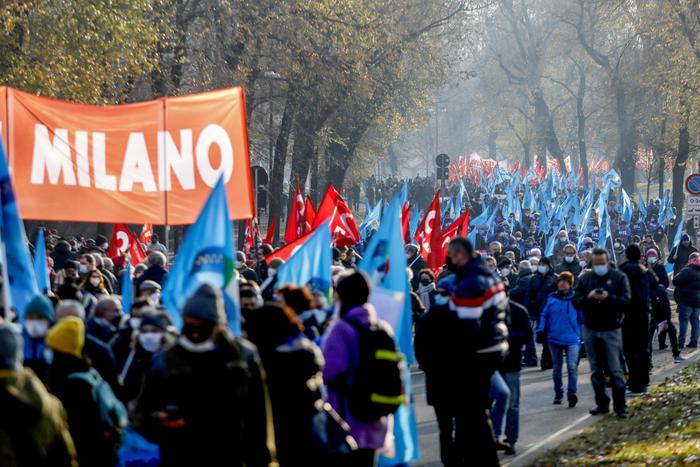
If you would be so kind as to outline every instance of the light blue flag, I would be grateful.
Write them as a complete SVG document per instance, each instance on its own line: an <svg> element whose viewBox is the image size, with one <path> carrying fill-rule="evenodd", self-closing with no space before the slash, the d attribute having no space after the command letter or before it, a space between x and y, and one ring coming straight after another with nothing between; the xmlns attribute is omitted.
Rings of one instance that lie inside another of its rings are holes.
<svg viewBox="0 0 700 467"><path fill-rule="evenodd" d="M383 202L379 201L374 208L368 211L362 223L358 229L362 240L367 238L371 232L374 222L380 221L381 213L382 203Z"/></svg>
<svg viewBox="0 0 700 467"><path fill-rule="evenodd" d="M402 239L400 198L395 197L389 209L382 219L379 229L370 242L359 265L359 269L367 273L374 286L373 295L398 297L403 303L397 316L385 316L389 307L376 307L380 317L393 324L397 343L400 351L405 355L409 366L413 361L412 326L412 318L407 266ZM414 403L409 368L405 367L405 393L410 405L402 404L394 416L395 453L393 458L380 457L379 465L384 466L406 464L419 458L419 446Z"/></svg>
<svg viewBox="0 0 700 467"><path fill-rule="evenodd" d="M565 222L561 222L558 229L555 229L549 239L545 252L545 257L549 257L553 256L554 252L554 248L556 243L558 239L559 232L562 230L567 231Z"/></svg>
<svg viewBox="0 0 700 467"><path fill-rule="evenodd" d="M405 204L408 200L408 184L406 180L405 180L402 187L401 192L401 199L400 197L401 202L401 206L404 206Z"/></svg>
<svg viewBox="0 0 700 467"><path fill-rule="evenodd" d="M682 231L685 224L685 217L682 217L682 218L678 225L674 238L673 243L671 247L672 249L679 245L682 235Z"/></svg>
<svg viewBox="0 0 700 467"><path fill-rule="evenodd" d="M601 228L599 236L598 246L601 248L606 248L606 243L608 238L611 237L610 223L609 216L607 210L607 206L603 213L601 220Z"/></svg>
<svg viewBox="0 0 700 467"><path fill-rule="evenodd" d="M365 201L365 216L369 215L368 214L371 210L371 206L368 198L366 196Z"/></svg>
<svg viewBox="0 0 700 467"><path fill-rule="evenodd" d="M621 179L615 169L611 169L604 175L603 180L604 184L608 185L612 188L619 188L621 185Z"/></svg>
<svg viewBox="0 0 700 467"><path fill-rule="evenodd" d="M237 337L241 335L241 329L238 286L235 273L235 260L233 244L233 236L223 176L213 189L194 224L188 229L182 246L175 259L163 287L162 302L170 313L174 325L179 329L183 323L181 313L187 299L204 283L221 288L225 301L229 327Z"/></svg>
<svg viewBox="0 0 700 467"><path fill-rule="evenodd" d="M133 284L132 273L132 269L130 261L128 261L122 273L121 284L122 309L124 313L130 313L133 302L134 297Z"/></svg>
<svg viewBox="0 0 700 467"><path fill-rule="evenodd" d="M642 195L639 191L638 193L639 203L639 208L642 219L646 219L647 215L647 209L643 199Z"/></svg>
<svg viewBox="0 0 700 467"><path fill-rule="evenodd" d="M44 227L40 227L38 233L35 246L34 263L34 270L37 283L40 293L45 294L51 290L47 261Z"/></svg>
<svg viewBox="0 0 700 467"><path fill-rule="evenodd" d="M307 286L312 290L321 291L330 301L332 280L331 273L332 264L331 235L328 221L318 227L302 246L283 264L279 268L276 275L278 287L290 284L296 286Z"/></svg>
<svg viewBox="0 0 700 467"><path fill-rule="evenodd" d="M410 239L414 238L421 219L420 215L420 211L418 207L419 206L415 206L409 220Z"/></svg>
<svg viewBox="0 0 700 467"><path fill-rule="evenodd" d="M630 198L626 192L624 188L621 190L622 196L622 216L623 220L629 224L631 221L633 213L633 206Z"/></svg>
<svg viewBox="0 0 700 467"><path fill-rule="evenodd" d="M9 283L9 293L5 293L6 306L15 308L19 318L22 322L26 306L33 297L39 294L37 283L23 223L19 215L6 157L1 140L0 142L0 198L2 205L2 212L0 228L0 241L4 250L2 257L3 276Z"/></svg>

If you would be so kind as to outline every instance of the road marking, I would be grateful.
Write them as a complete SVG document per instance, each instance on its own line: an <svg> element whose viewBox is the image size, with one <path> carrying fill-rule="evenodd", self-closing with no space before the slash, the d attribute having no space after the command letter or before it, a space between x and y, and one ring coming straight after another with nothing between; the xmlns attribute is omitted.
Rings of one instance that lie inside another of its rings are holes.
<svg viewBox="0 0 700 467"><path fill-rule="evenodd" d="M585 420L592 417L590 414L587 414L582 416L563 428L547 437L539 442L533 445L523 452L501 465L507 466L516 461L527 456L529 454L538 449L544 445Z"/></svg>

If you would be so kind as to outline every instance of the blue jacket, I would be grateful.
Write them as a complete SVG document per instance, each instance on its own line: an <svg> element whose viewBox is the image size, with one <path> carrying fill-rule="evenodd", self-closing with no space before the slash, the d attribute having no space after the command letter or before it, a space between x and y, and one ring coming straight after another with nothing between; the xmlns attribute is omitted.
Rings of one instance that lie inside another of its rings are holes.
<svg viewBox="0 0 700 467"><path fill-rule="evenodd" d="M546 332L548 341L555 344L565 346L580 344L581 332L581 325L583 321L581 310L575 307L572 300L574 293L570 292L565 296L561 296L556 292L549 295L540 315L537 332Z"/></svg>

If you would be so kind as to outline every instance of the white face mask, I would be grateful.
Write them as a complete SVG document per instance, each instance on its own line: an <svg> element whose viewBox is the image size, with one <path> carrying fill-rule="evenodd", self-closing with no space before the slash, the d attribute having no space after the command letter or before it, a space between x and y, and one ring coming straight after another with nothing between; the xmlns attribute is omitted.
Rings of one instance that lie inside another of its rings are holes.
<svg viewBox="0 0 700 467"><path fill-rule="evenodd" d="M548 266L544 265L538 265L537 269L540 274L546 274L548 271Z"/></svg>
<svg viewBox="0 0 700 467"><path fill-rule="evenodd" d="M160 300L161 294L158 292L151 294L150 299L153 303L158 304Z"/></svg>
<svg viewBox="0 0 700 467"><path fill-rule="evenodd" d="M94 287L98 287L100 285L101 281L99 278L91 278L90 280L90 284Z"/></svg>
<svg viewBox="0 0 700 467"><path fill-rule="evenodd" d="M511 274L511 270L507 268L500 270L502 276L505 277L509 276Z"/></svg>
<svg viewBox="0 0 700 467"><path fill-rule="evenodd" d="M48 331L49 323L45 320L26 320L24 323L24 327L30 337L34 338L38 338L45 337Z"/></svg>
<svg viewBox="0 0 700 467"><path fill-rule="evenodd" d="M621 243L616 243L615 242L614 247L619 249L620 248L622 247Z"/></svg>
<svg viewBox="0 0 700 467"><path fill-rule="evenodd" d="M132 329L133 330L137 330L140 326L142 318L138 317L133 317L129 320L129 324Z"/></svg>
<svg viewBox="0 0 700 467"><path fill-rule="evenodd" d="M587 262L582 260L582 261L579 262L579 265L583 268L585 268L587 264Z"/></svg>
<svg viewBox="0 0 700 467"><path fill-rule="evenodd" d="M79 266L79 273L82 275L87 273L88 271L87 265L81 264Z"/></svg>
<svg viewBox="0 0 700 467"><path fill-rule="evenodd" d="M653 265L657 263L658 262L658 258L656 257L649 257L647 260L649 264Z"/></svg>
<svg viewBox="0 0 700 467"><path fill-rule="evenodd" d="M178 344L185 349L191 352L196 353L201 353L215 350L215 345L213 340L208 339L200 343L195 343L191 342L188 338L184 336L180 336L178 340Z"/></svg>
<svg viewBox="0 0 700 467"><path fill-rule="evenodd" d="M573 262L575 257L573 256L565 256L565 258L564 258L567 263L571 263Z"/></svg>
<svg viewBox="0 0 700 467"><path fill-rule="evenodd" d="M276 269L274 268L268 268L268 276L274 276L276 273Z"/></svg>
<svg viewBox="0 0 700 467"><path fill-rule="evenodd" d="M140 345L148 352L153 353L161 349L162 343L162 338L163 334L160 332L150 332L148 333L140 333L138 337Z"/></svg>

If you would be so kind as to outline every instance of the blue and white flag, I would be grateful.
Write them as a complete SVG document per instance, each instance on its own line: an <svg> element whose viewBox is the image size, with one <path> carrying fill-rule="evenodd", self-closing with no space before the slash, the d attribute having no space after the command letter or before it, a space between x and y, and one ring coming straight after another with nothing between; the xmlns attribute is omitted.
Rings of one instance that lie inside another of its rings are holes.
<svg viewBox="0 0 700 467"><path fill-rule="evenodd" d="M286 262L279 267L276 276L278 287L290 284L297 286L307 286L312 290L321 291L330 301L332 280L331 273L332 264L331 237L329 222L327 221L315 229L313 233Z"/></svg>
<svg viewBox="0 0 700 467"><path fill-rule="evenodd" d="M674 236L673 243L671 247L672 249L676 247L680 244L682 233L685 223L685 217L683 217L679 223L676 232Z"/></svg>
<svg viewBox="0 0 700 467"><path fill-rule="evenodd" d="M638 193L639 203L639 210L642 217L642 219L646 219L647 215L647 209L643 199L642 195L639 191Z"/></svg>
<svg viewBox="0 0 700 467"><path fill-rule="evenodd" d="M23 223L19 215L6 157L1 140L0 141L0 200L2 204L2 213L0 221L0 242L3 250L0 256L5 284L10 286L4 288L5 307L15 307L20 321L23 319L26 306L39 292Z"/></svg>
<svg viewBox="0 0 700 467"><path fill-rule="evenodd" d="M632 218L633 212L633 206L630 198L623 187L621 191L622 197L622 219L628 224L630 223Z"/></svg>
<svg viewBox="0 0 700 467"><path fill-rule="evenodd" d="M48 267L47 260L44 228L40 227L38 231L35 247L34 258L34 268L37 285L41 294L47 294L51 289Z"/></svg>
<svg viewBox="0 0 700 467"><path fill-rule="evenodd" d="M235 273L235 260L233 244L233 236L224 182L222 176L213 189L194 224L188 229L183 244L174 261L163 288L161 301L169 311L174 325L179 329L183 323L181 313L187 299L204 283L221 288L224 298L229 327L237 337L241 335L241 329L238 284Z"/></svg>
<svg viewBox="0 0 700 467"><path fill-rule="evenodd" d="M385 214L378 230L370 242L358 267L368 275L374 286L373 296L383 297L398 303L398 307L375 307L379 317L393 325L398 348L405 355L409 366L413 361L412 326L412 316L406 258L403 246L401 222L402 205L399 198L395 197L389 209ZM380 457L379 462L380 467L406 464L419 458L419 446L416 422L415 407L410 378L410 371L407 365L405 372L405 393L409 403L400 406L394 417L394 432L395 449L393 458ZM398 308L398 316L385 316L387 310Z"/></svg>

